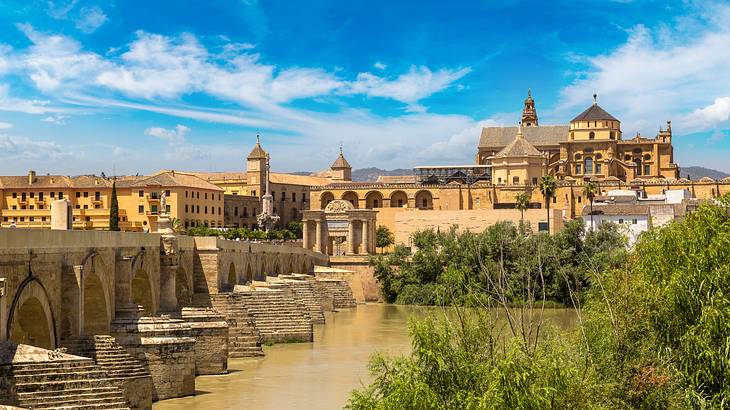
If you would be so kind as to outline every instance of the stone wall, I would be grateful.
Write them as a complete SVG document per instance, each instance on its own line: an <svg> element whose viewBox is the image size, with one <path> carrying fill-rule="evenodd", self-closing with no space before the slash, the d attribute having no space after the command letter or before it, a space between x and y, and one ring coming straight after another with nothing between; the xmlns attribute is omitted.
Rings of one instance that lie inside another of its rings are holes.
<svg viewBox="0 0 730 410"><path fill-rule="evenodd" d="M353 296L358 303L382 301L379 285L374 275L374 268L369 265L367 258L359 257L332 257L330 263L331 269L316 269L316 276L320 278L337 279L346 281L351 288Z"/></svg>

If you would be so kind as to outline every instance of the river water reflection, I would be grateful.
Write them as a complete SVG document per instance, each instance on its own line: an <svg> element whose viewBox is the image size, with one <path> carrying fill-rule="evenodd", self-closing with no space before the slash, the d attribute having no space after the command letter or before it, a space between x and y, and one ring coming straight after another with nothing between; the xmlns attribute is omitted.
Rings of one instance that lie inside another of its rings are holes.
<svg viewBox="0 0 730 410"><path fill-rule="evenodd" d="M422 317L435 308L373 304L359 306L355 309L326 314L326 325L315 326L315 343L283 344L264 348L267 357L260 359L229 359L229 374L218 376L203 376L196 379L196 396L159 402L153 406L154 410L179 409L211 409L215 410L236 409L341 409L346 403L351 391L369 381L367 363L372 354L377 351L393 354L407 353L410 349L407 325L410 316ZM546 316L553 318L561 328L573 326L575 315L571 310L551 309Z"/></svg>

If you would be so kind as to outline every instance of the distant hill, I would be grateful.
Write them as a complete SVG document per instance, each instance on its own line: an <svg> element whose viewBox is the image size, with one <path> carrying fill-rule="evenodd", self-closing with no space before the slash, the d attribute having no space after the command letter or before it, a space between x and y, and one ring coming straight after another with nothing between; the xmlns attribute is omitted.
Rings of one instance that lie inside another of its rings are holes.
<svg viewBox="0 0 730 410"><path fill-rule="evenodd" d="M403 169L385 170L374 167L369 167L371 168L356 169L352 171L352 180L355 182L375 182L380 175L390 176L413 175L413 169ZM308 176L312 174L312 172L306 171L291 172L291 174Z"/></svg>
<svg viewBox="0 0 730 410"><path fill-rule="evenodd" d="M353 181L360 182L375 182L380 175L390 176L409 175L413 175L413 169L403 169L385 170L374 167L358 169L352 171L352 177Z"/></svg>
<svg viewBox="0 0 730 410"><path fill-rule="evenodd" d="M718 180L728 177L730 177L730 174L723 172L698 166L690 166L686 167L680 167L680 177L687 178L688 174L694 181L703 177L709 177Z"/></svg>

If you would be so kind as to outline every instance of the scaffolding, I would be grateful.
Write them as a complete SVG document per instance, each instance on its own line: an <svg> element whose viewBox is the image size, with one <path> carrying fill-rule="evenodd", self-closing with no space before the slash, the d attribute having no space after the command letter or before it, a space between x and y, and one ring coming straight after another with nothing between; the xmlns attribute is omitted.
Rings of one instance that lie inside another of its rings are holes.
<svg viewBox="0 0 730 410"><path fill-rule="evenodd" d="M419 166L414 168L414 175L417 183L424 185L435 185L448 184L454 182L462 184L471 185L477 182L482 181L491 182L491 165L464 165L462 166Z"/></svg>

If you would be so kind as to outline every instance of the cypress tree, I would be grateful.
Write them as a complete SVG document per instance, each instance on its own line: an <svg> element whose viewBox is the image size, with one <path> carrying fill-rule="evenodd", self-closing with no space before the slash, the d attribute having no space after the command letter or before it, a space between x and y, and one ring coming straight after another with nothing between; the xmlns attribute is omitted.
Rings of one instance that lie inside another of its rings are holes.
<svg viewBox="0 0 730 410"><path fill-rule="evenodd" d="M120 231L119 224L119 209L116 188L116 179L113 180L111 199L110 212L109 231Z"/></svg>

